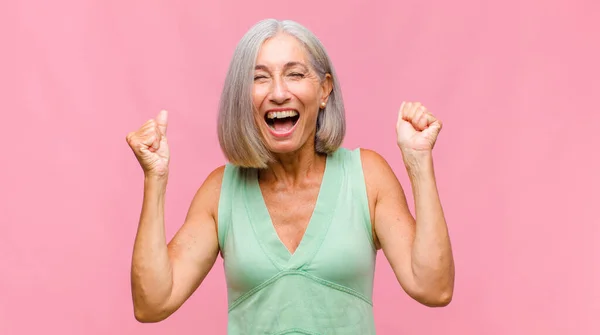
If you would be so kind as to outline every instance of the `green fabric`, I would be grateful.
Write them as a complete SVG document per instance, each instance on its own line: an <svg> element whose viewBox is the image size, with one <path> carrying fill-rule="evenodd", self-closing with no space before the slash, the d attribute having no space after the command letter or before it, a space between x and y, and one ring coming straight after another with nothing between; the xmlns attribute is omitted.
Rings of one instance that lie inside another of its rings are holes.
<svg viewBox="0 0 600 335"><path fill-rule="evenodd" d="M219 205L219 221L218 228L219 242L224 263L228 294L228 335L279 334L357 334L364 335L375 334L372 304L372 293L376 254L372 235L367 195L360 157L360 149L350 150L341 148L327 157L325 170L316 205L303 239L292 255L279 238L273 226L259 186L256 169L244 169L228 164L225 169Z"/></svg>

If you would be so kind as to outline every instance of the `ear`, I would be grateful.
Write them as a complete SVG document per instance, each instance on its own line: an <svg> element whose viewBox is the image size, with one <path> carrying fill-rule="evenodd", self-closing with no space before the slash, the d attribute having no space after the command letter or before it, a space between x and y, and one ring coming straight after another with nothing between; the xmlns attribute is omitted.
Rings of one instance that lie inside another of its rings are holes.
<svg viewBox="0 0 600 335"><path fill-rule="evenodd" d="M322 100L326 102L327 102L328 99L333 89L333 79L331 75L332 74L327 73L324 79L321 84L322 96Z"/></svg>

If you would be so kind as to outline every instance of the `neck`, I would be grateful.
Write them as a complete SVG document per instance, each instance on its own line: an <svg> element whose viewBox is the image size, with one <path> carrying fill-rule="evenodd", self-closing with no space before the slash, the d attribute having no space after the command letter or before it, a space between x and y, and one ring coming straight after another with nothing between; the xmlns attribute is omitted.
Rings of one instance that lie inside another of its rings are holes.
<svg viewBox="0 0 600 335"><path fill-rule="evenodd" d="M326 162L326 156L315 152L314 145L310 147L302 148L295 152L283 154L276 154L273 161L269 163L267 169L260 171L259 178L265 182L278 184L284 187L292 187L297 186L314 177L320 176L324 170Z"/></svg>

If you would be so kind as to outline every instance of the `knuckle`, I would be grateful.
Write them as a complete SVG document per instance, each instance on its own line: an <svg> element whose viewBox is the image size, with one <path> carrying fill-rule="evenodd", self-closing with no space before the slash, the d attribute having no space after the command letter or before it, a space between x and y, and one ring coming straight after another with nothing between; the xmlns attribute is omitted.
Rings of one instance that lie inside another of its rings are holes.
<svg viewBox="0 0 600 335"><path fill-rule="evenodd" d="M126 138L129 143L133 143L137 141L138 140L138 136L137 132L130 132L127 136Z"/></svg>
<svg viewBox="0 0 600 335"><path fill-rule="evenodd" d="M144 129L144 133L143 131L144 136L150 136L154 134L155 132L153 128L148 128Z"/></svg>

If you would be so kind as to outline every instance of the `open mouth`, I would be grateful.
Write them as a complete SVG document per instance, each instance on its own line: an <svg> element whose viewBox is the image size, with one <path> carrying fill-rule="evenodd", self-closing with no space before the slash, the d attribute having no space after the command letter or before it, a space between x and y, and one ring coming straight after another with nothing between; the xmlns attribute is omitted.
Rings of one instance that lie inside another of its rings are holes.
<svg viewBox="0 0 600 335"><path fill-rule="evenodd" d="M265 116L265 122L270 128L276 132L280 133L284 133L290 131L296 124L299 118L299 113L293 110L286 111L276 111L268 112Z"/></svg>

